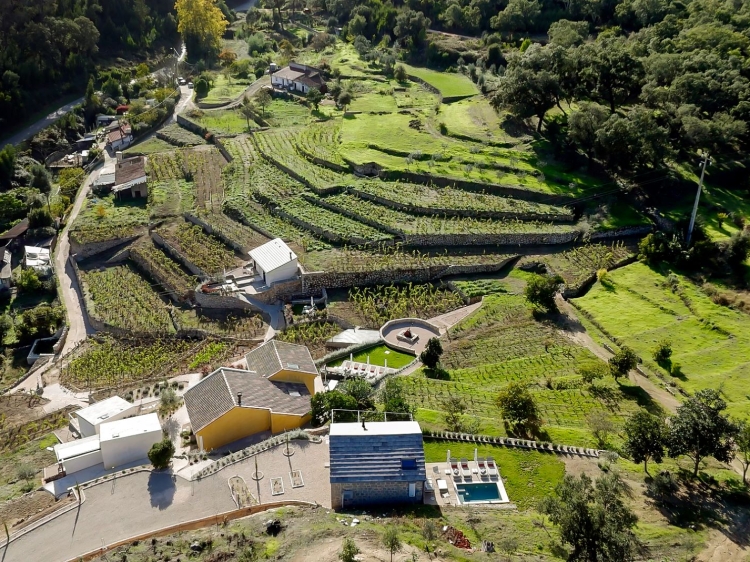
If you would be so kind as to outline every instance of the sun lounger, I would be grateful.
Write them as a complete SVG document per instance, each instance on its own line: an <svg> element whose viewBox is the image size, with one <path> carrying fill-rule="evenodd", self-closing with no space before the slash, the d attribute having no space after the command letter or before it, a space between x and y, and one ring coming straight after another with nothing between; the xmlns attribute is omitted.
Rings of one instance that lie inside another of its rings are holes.
<svg viewBox="0 0 750 562"><path fill-rule="evenodd" d="M457 459L450 459L450 464L451 472L454 477L462 475L461 474L459 466Z"/></svg>
<svg viewBox="0 0 750 562"><path fill-rule="evenodd" d="M462 458L461 461L461 468L462 474L464 478L471 478L471 470L468 463L468 459Z"/></svg>
<svg viewBox="0 0 750 562"><path fill-rule="evenodd" d="M484 458L479 457L478 459L477 457L477 464L480 476L486 476L488 472L487 470L487 466Z"/></svg>
<svg viewBox="0 0 750 562"><path fill-rule="evenodd" d="M448 496L449 494L447 482L443 479L438 479L436 482L440 495L444 498Z"/></svg>
<svg viewBox="0 0 750 562"><path fill-rule="evenodd" d="M494 458L488 457L486 460L487 469L490 476L498 476L498 469L496 464L494 460Z"/></svg>

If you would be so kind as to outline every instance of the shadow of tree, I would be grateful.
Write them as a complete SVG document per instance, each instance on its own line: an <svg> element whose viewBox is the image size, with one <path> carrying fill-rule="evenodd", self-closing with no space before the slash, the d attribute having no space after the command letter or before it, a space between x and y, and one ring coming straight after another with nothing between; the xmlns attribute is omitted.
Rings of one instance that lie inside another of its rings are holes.
<svg viewBox="0 0 750 562"><path fill-rule="evenodd" d="M151 472L149 478L147 487L150 498L151 507L156 507L160 510L164 510L172 504L176 490L176 484L173 478L171 471L165 472Z"/></svg>

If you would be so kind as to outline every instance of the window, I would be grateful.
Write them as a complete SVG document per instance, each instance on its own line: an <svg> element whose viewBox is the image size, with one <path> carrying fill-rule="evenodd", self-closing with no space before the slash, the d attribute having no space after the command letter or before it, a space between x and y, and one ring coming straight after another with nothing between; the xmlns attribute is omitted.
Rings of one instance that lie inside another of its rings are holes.
<svg viewBox="0 0 750 562"><path fill-rule="evenodd" d="M401 462L401 466L402 470L416 470L417 468L417 464L416 459L402 459Z"/></svg>
<svg viewBox="0 0 750 562"><path fill-rule="evenodd" d="M409 483L409 489L408 487L409 496L410 498L414 498L416 495L416 483Z"/></svg>
<svg viewBox="0 0 750 562"><path fill-rule="evenodd" d="M344 489L342 494L342 498L344 501L348 500L352 500L354 496L353 491L354 490L348 489L349 490Z"/></svg>

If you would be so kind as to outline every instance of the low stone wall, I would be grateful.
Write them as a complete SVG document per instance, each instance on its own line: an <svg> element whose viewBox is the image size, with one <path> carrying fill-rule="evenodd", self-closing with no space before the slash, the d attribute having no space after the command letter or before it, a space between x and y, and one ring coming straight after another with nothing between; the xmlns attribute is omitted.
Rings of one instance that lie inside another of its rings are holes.
<svg viewBox="0 0 750 562"><path fill-rule="evenodd" d="M184 255L174 248L167 242L155 231L151 231L150 235L155 244L163 249L168 255L188 269L188 271L202 280L206 280L210 278L210 276L187 259Z"/></svg>
<svg viewBox="0 0 750 562"><path fill-rule="evenodd" d="M200 218L188 212L183 214L183 216L186 220L202 228L205 232L218 238L225 244L241 254L248 254L248 249L241 246L234 241L228 238L220 232L215 230L212 226L204 221Z"/></svg>
<svg viewBox="0 0 750 562"><path fill-rule="evenodd" d="M188 119L179 113L176 117L177 124L185 129L203 137L209 132L206 128L199 124L193 121Z"/></svg>
<svg viewBox="0 0 750 562"><path fill-rule="evenodd" d="M597 273L593 273L582 281L578 286L572 287L566 286L562 293L563 298L568 299L578 297L587 291L597 280ZM632 255L612 265L608 270L616 269L635 262L638 258L637 255Z"/></svg>
<svg viewBox="0 0 750 562"><path fill-rule="evenodd" d="M75 256L77 261L81 261L87 258L107 251L119 246L132 242L146 232L145 225L140 233L124 238L114 239L91 243L82 244L76 241L72 232L69 236L70 248L70 254Z"/></svg>
<svg viewBox="0 0 750 562"><path fill-rule="evenodd" d="M300 294L303 290L301 277L293 280L275 282L271 284L268 289L260 293L253 295L252 298L259 301L270 305L280 299L296 294Z"/></svg>
<svg viewBox="0 0 750 562"><path fill-rule="evenodd" d="M408 234L404 235L404 245L409 246L438 246L497 245L547 245L566 244L574 241L580 236L580 232L574 230L572 231L556 233L552 232L546 233L514 233L492 234L424 234L414 235Z"/></svg>
<svg viewBox="0 0 750 562"><path fill-rule="evenodd" d="M485 210L459 209L440 209L425 207L414 204L404 204L369 193L353 187L348 189L349 193L361 198L398 210L415 214L431 216L438 215L442 216L497 219L514 219L526 221L565 222L572 222L576 219L572 213L543 214L539 213L508 212Z"/></svg>
<svg viewBox="0 0 750 562"><path fill-rule="evenodd" d="M413 498L409 498L409 482L369 481L371 482L331 483L331 503L334 510L351 507L367 505L415 504L422 502L423 488L423 482L416 480L416 492ZM346 506L342 506L343 490L351 491L353 496L352 500L347 500Z"/></svg>
<svg viewBox="0 0 750 562"><path fill-rule="evenodd" d="M379 330L381 338L387 346L406 354L414 355L414 350L410 347L406 345L401 345L400 340L394 341L390 341L386 338L385 334L399 325L417 327L433 333L435 337L440 337L440 329L429 321L416 318L402 318L386 322Z"/></svg>
<svg viewBox="0 0 750 562"><path fill-rule="evenodd" d="M413 82L421 84L425 89L438 96L441 103L443 99L442 93L438 89L421 78L417 76L413 75L407 74L408 79Z"/></svg>
<svg viewBox="0 0 750 562"><path fill-rule="evenodd" d="M250 222L240 210L232 206L230 202L226 201L222 204L222 211L231 218L242 224L251 228L257 232L270 239L277 238L274 234L257 225Z"/></svg>
<svg viewBox="0 0 750 562"><path fill-rule="evenodd" d="M594 233L590 235L589 239L592 241L607 240L615 238L643 236L653 231L653 227L649 225L629 227Z"/></svg>
<svg viewBox="0 0 750 562"><path fill-rule="evenodd" d="M295 145L298 152L305 158L311 162L319 166L323 167L342 173L350 173L351 171L350 167L338 164L322 159L311 154L307 152L301 147L299 145Z"/></svg>
<svg viewBox="0 0 750 562"><path fill-rule="evenodd" d="M322 199L315 199L309 196L302 195L302 198L312 204L320 206L337 213L382 231L388 232L388 233L403 239L403 233L368 217L333 205Z"/></svg>
<svg viewBox="0 0 750 562"><path fill-rule="evenodd" d="M169 280L164 278L161 271L155 270L137 253L130 252L130 259L137 268L160 284L161 288L170 298L175 304L181 304L192 298L190 294L181 296L171 290Z"/></svg>
<svg viewBox="0 0 750 562"><path fill-rule="evenodd" d="M229 295L224 295L209 293L204 293L199 290L195 290L195 300L196 304L204 308L215 309L224 309L251 310L257 312L262 312L262 310L235 296Z"/></svg>
<svg viewBox="0 0 750 562"><path fill-rule="evenodd" d="M211 138L213 143L228 163L231 163L234 159L228 151L221 140L215 135Z"/></svg>

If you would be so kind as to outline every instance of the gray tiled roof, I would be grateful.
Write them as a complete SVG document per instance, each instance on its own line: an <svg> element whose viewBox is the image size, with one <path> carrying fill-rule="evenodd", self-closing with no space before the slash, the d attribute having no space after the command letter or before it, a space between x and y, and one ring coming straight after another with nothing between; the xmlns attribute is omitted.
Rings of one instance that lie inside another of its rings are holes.
<svg viewBox="0 0 750 562"><path fill-rule="evenodd" d="M310 396L305 385L270 381L252 372L237 369L221 368L209 375L185 393L184 398L193 431L198 431L238 405L237 394L242 393L241 407L267 409L275 413L282 413L298 415L306 415L310 410Z"/></svg>
<svg viewBox="0 0 750 562"><path fill-rule="evenodd" d="M380 432L370 435L329 435L330 459L330 483L341 483L382 481L413 482L426 480L425 458L421 433L414 433L390 435ZM402 469L403 459L416 459L416 469Z"/></svg>
<svg viewBox="0 0 750 562"><path fill-rule="evenodd" d="M319 374L307 347L271 339L270 341L252 350L246 354L246 359L248 370L253 371L263 377L267 378L283 370L295 371L314 374Z"/></svg>

